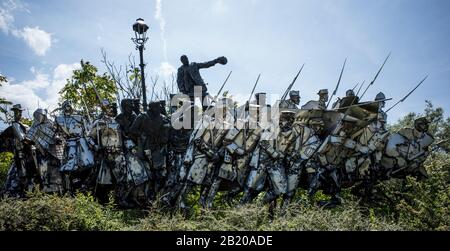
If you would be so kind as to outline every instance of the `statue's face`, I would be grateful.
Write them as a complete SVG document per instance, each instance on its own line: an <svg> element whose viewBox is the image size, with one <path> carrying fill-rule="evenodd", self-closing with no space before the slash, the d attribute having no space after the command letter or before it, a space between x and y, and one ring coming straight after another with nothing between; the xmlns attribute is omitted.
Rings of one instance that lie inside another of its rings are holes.
<svg viewBox="0 0 450 251"><path fill-rule="evenodd" d="M117 116L118 112L117 106L111 105L111 107L109 109L111 116L113 117Z"/></svg>
<svg viewBox="0 0 450 251"><path fill-rule="evenodd" d="M22 111L20 110L14 110L14 120L16 121L20 121L22 117Z"/></svg>
<svg viewBox="0 0 450 251"><path fill-rule="evenodd" d="M317 124L310 125L310 126L312 129L313 130L317 133L321 133L324 128L323 125L317 123Z"/></svg>
<svg viewBox="0 0 450 251"><path fill-rule="evenodd" d="M131 114L133 111L133 106L129 105L127 105L123 107L124 111L124 113L129 114Z"/></svg>
<svg viewBox="0 0 450 251"><path fill-rule="evenodd" d="M187 56L182 56L180 60L181 60L182 64L186 66L189 65L189 61Z"/></svg>
<svg viewBox="0 0 450 251"><path fill-rule="evenodd" d="M328 102L329 98L329 95L327 94L323 94L319 97L325 102Z"/></svg>
<svg viewBox="0 0 450 251"><path fill-rule="evenodd" d="M133 111L137 114L141 113L140 112L140 100L137 99L133 101Z"/></svg>
<svg viewBox="0 0 450 251"><path fill-rule="evenodd" d="M121 109L123 113L127 114L131 114L133 111L133 107L134 105L132 101L130 100L123 100L121 104Z"/></svg>
<svg viewBox="0 0 450 251"><path fill-rule="evenodd" d="M148 106L148 111L147 109L148 114L160 114L161 108L159 104L160 103L150 103Z"/></svg>
<svg viewBox="0 0 450 251"><path fill-rule="evenodd" d="M348 122L349 121L344 121L343 124L342 130L347 133L352 131L355 128L354 125L355 127L354 123Z"/></svg>
<svg viewBox="0 0 450 251"><path fill-rule="evenodd" d="M73 113L73 109L72 106L68 105L67 104L64 108L64 113L68 115L72 114Z"/></svg>
<svg viewBox="0 0 450 251"><path fill-rule="evenodd" d="M422 122L417 122L415 126L416 130L418 130L420 132L427 132L429 129L429 124L421 121Z"/></svg>
<svg viewBox="0 0 450 251"><path fill-rule="evenodd" d="M291 100L294 104L299 105L300 103L300 97L295 95L296 96L291 96L290 98Z"/></svg>
<svg viewBox="0 0 450 251"><path fill-rule="evenodd" d="M47 118L46 115L39 112L35 112L34 115L34 119L38 125L39 124L45 122Z"/></svg>

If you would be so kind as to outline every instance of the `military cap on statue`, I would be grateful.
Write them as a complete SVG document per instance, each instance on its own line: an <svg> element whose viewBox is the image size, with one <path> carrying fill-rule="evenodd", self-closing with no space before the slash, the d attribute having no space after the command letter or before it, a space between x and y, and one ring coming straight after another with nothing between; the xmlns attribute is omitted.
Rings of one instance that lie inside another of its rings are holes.
<svg viewBox="0 0 450 251"><path fill-rule="evenodd" d="M12 111L16 110L20 111L24 111L24 110L21 106L21 104L15 104L15 106L14 104L10 110Z"/></svg>

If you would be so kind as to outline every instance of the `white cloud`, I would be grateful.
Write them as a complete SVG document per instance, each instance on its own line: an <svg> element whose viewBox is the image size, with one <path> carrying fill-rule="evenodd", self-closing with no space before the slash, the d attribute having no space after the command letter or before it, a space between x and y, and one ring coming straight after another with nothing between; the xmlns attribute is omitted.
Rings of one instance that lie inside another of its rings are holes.
<svg viewBox="0 0 450 251"><path fill-rule="evenodd" d="M156 3L155 19L159 22L160 30L161 30L160 37L162 42L163 50L163 56L165 61L169 60L168 59L167 52L167 41L165 35L165 29L166 23L165 19L163 15L162 8L162 0L157 0Z"/></svg>
<svg viewBox="0 0 450 251"><path fill-rule="evenodd" d="M54 70L53 79L56 80L64 80L64 81L69 78L73 75L73 71L81 68L81 66L79 63L76 63L72 64L61 64L57 66Z"/></svg>
<svg viewBox="0 0 450 251"><path fill-rule="evenodd" d="M57 66L54 70L53 74L53 78L51 82L50 83L48 88L46 88L46 102L53 106L57 107L56 106L58 102L59 96L59 91L64 87L67 82L67 79L71 78L74 70L82 68L80 67L82 66L78 63L73 63L75 64L61 64Z"/></svg>
<svg viewBox="0 0 450 251"><path fill-rule="evenodd" d="M18 0L8 0L3 2L0 6L0 30L4 33L8 35L10 34L16 37L24 40L27 44L36 54L40 56L44 56L51 47L52 43L52 35L36 26L37 27L32 28L27 26L23 29L19 29L14 26L15 16L14 18L14 13L18 11L24 11L30 13L25 4Z"/></svg>
<svg viewBox="0 0 450 251"><path fill-rule="evenodd" d="M167 62L163 62L160 66L157 71L159 75L164 76L162 77L167 78L171 76L176 71L175 67L171 65L171 64Z"/></svg>
<svg viewBox="0 0 450 251"><path fill-rule="evenodd" d="M16 0L7 0L2 3L0 7L0 30L5 33L8 34L11 32L15 30L14 25L14 17L13 13L17 11L25 11L29 13L25 5L20 2L22 1Z"/></svg>
<svg viewBox="0 0 450 251"><path fill-rule="evenodd" d="M30 109L30 113L39 106L45 108L49 105L40 97L36 93L33 89L22 83L17 83L9 82L0 87L0 89L3 97L10 101L14 103L14 104L19 103L24 107Z"/></svg>
<svg viewBox="0 0 450 251"><path fill-rule="evenodd" d="M212 11L217 14L222 14L228 11L229 9L230 8L226 5L224 0L217 0L213 3L212 7Z"/></svg>
<svg viewBox="0 0 450 251"><path fill-rule="evenodd" d="M12 26L12 24L14 21L14 17L12 16L10 12L4 9L0 9L0 30L5 33L8 34Z"/></svg>
<svg viewBox="0 0 450 251"><path fill-rule="evenodd" d="M20 37L24 39L27 44L36 54L40 56L44 56L46 53L48 49L50 49L52 42L51 34L43 30L38 27L31 28L27 26L18 34Z"/></svg>
<svg viewBox="0 0 450 251"><path fill-rule="evenodd" d="M53 109L58 106L58 100L59 96L58 93L66 83L66 80L72 76L73 70L78 69L81 67L77 62L73 64L59 64L53 71L53 75L45 74L37 70L33 66L30 70L34 73L34 79L15 83L17 82L10 77L9 82L0 87L0 91L4 97L14 103L20 103L24 107L29 109L31 114L37 107Z"/></svg>
<svg viewBox="0 0 450 251"><path fill-rule="evenodd" d="M164 62L161 63L160 67L155 70L157 74L165 78L166 79L170 78L175 71L176 71L175 67L171 65L168 61L167 45L167 41L165 35L166 22L163 13L162 4L162 0L156 0L155 13L155 19L158 21L161 32L160 33L160 38L162 42L162 46L163 56Z"/></svg>
<svg viewBox="0 0 450 251"><path fill-rule="evenodd" d="M38 71L35 71L33 68L32 71L35 75L35 79L31 80L27 80L22 82L23 85L28 88L32 90L36 90L46 88L48 85L49 87L49 78L47 74L44 74Z"/></svg>

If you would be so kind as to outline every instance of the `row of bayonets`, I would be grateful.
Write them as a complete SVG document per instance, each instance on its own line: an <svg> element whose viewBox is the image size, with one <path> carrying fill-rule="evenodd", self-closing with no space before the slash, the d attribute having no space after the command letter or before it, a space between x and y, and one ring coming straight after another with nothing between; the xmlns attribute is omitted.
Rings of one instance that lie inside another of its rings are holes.
<svg viewBox="0 0 450 251"><path fill-rule="evenodd" d="M305 65L304 63L282 96L281 101L285 101L289 93L293 87L301 73ZM390 57L391 53L389 53L382 65L376 74L374 78L366 88L360 98L361 99L365 95L369 88L373 85ZM422 80L420 81L418 85L407 94L407 95L386 111L386 113L402 102L404 102L422 83L426 80L428 76L427 76ZM343 66L341 70L338 82L331 96L330 101L332 100L333 96L335 96L339 88L345 68L348 59L345 59ZM200 130L195 130L191 135L189 141L187 153L193 152L193 141ZM230 72L214 98L212 102L216 102L229 79L233 71ZM246 104L250 102L259 81L262 74L259 74L255 83L253 87L252 91ZM363 82L359 88L358 92L352 102L350 106L355 106L354 103L365 82ZM329 137L317 148L315 152L327 145ZM339 123L340 125L348 115L349 110L348 108ZM204 116L203 115L201 120L200 125L202 125ZM381 100L376 102L386 101L391 99ZM337 126L335 130L339 130L340 126ZM358 86L357 84L353 89L354 91ZM205 111L208 112L210 108L209 108ZM330 102L326 105L329 106Z"/></svg>
<svg viewBox="0 0 450 251"><path fill-rule="evenodd" d="M367 92L370 87L374 85L374 84L381 72L391 55L391 53L389 53L378 71L373 79L365 89L361 96L360 95L359 100L361 100ZM328 108L331 102L333 97L337 94L347 62L347 57L344 61L335 89L334 89L326 107ZM304 68L305 64L303 64L291 83L285 91L281 98L281 101L286 101L287 97L294 85L298 79ZM407 99L428 77L428 74L409 92L401 99L393 105L393 106L386 110L386 114L388 112ZM217 94L214 98L212 102L214 103L220 95L232 74L232 70L230 72L219 90ZM354 91L359 85L359 88L353 101L350 106L358 106L354 104L360 92L365 83L365 81L360 84L362 85L357 84L353 89ZM249 98L247 102L249 103L259 82L261 74L259 74L253 88ZM103 104L99 94L94 84L92 84L97 96L101 106L103 106ZM375 101L378 102L391 100L393 99L387 99L385 100ZM82 87L86 88L85 86Z"/></svg>
<svg viewBox="0 0 450 251"><path fill-rule="evenodd" d="M373 79L367 86L364 91L359 98L360 101L365 95L371 86L373 86L381 72L391 55L390 52L385 59L383 63ZM409 92L401 99L393 105L393 106L386 110L386 114L388 112L407 99L418 87L422 85L424 81L428 78L428 74ZM304 63L296 75L293 80L285 91L281 98L281 101L286 101L287 97L297 80L304 68L305 64ZM333 97L337 94L347 62L347 57L343 64L339 77L338 81L334 90L330 98L326 107L328 108L331 102ZM213 102L219 97L224 87L228 81L233 71L231 71L222 85L214 99ZM251 92L248 102L250 102L261 76L261 74L259 74ZM356 96L357 98L365 83L365 81L360 84L359 83L351 90L355 90L359 86ZM391 100L393 99L387 99L385 100L375 101L378 102ZM353 102L349 107L354 106ZM357 100L355 98L353 101Z"/></svg>

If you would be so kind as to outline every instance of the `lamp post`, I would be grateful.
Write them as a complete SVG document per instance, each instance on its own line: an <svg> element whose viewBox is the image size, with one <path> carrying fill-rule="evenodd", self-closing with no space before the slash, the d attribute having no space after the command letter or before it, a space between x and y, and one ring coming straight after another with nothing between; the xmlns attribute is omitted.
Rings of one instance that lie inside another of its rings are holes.
<svg viewBox="0 0 450 251"><path fill-rule="evenodd" d="M147 101L146 92L145 77L144 70L145 66L143 58L143 52L145 48L145 46L144 46L148 39L147 34L149 27L144 21L141 17L136 20L136 23L132 26L135 33L135 37L131 39L136 45L136 49L139 50L140 56L140 67L141 73L142 95L143 109L145 113L147 110Z"/></svg>

